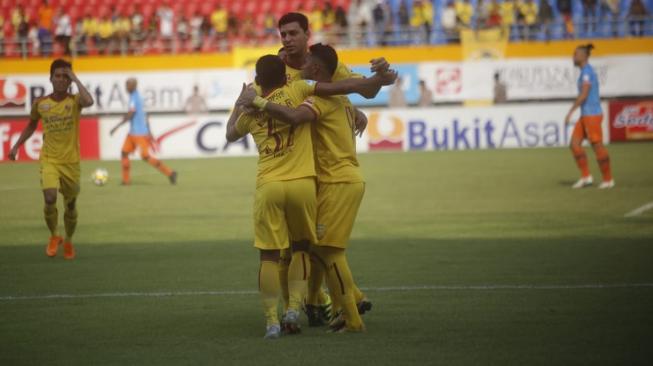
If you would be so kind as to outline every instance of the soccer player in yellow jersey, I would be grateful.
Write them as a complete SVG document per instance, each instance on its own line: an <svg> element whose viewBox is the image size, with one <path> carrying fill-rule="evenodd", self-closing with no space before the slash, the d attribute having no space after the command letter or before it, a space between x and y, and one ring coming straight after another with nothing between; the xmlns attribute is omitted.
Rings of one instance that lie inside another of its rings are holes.
<svg viewBox="0 0 653 366"><path fill-rule="evenodd" d="M357 112L345 95L325 97L309 97L296 107L275 102L266 103L264 111L271 117L289 123L291 128L303 128L305 122L312 122L313 149L315 157L318 184L317 195L317 235L318 241L312 251L317 260L312 267L319 265L326 269L329 292L336 304L340 305L344 316L342 320L334 322L332 329L336 331L361 331L365 329L356 304L354 281L345 254L354 221L364 193L364 182L356 155L355 137L356 133L355 119ZM302 70L302 78L323 82L330 82L338 64L338 58L334 49L329 46L317 44L310 47L310 54ZM308 312L315 312L318 288L309 289L307 304Z"/></svg>
<svg viewBox="0 0 653 366"><path fill-rule="evenodd" d="M45 253L50 257L56 256L59 247L63 241L64 259L73 259L76 255L71 241L77 224L76 199L80 190L80 164L79 125L81 110L86 107L92 106L94 102L91 95L73 72L71 64L64 60L58 59L52 62L50 69L50 80L53 86L53 93L38 99L32 105L29 123L9 153L9 159L15 160L20 146L33 134L40 119L43 124L44 139L40 157L41 184L45 203L44 212L45 220L51 234ZM57 189L63 194L65 205L64 220L65 228L65 240L58 233ZM79 94L69 94L68 91L73 81L79 90Z"/></svg>
<svg viewBox="0 0 653 366"><path fill-rule="evenodd" d="M279 53L286 66L287 78L289 82L301 79L301 70L308 56L308 41L311 36L308 19L304 14L291 12L282 16L277 23L284 51ZM330 315L330 300L321 290L317 301L320 305L320 317L308 319L311 325L323 325L322 317L328 319ZM285 286L288 270L289 257L286 252L282 252L282 258L280 268L280 275L282 279L282 291L285 302L288 303L288 292ZM362 77L361 75L352 73L344 64L339 63L331 79L337 81L355 77ZM320 288L324 277L322 266L314 266L310 277L309 288ZM383 57L371 60L371 71L375 73L387 71L390 66ZM361 306L361 311L369 307L369 303L363 301L364 295L356 287L357 300ZM372 98L378 93L379 89L371 89L362 91L361 95L367 98Z"/></svg>
<svg viewBox="0 0 653 366"><path fill-rule="evenodd" d="M299 312L307 291L307 281L310 270L309 247L317 241L315 230L316 204L315 170L310 125L293 126L283 123L260 112L245 114L239 99L227 125L227 141L234 142L251 132L257 146L259 155L256 190L254 207L255 245L260 251L259 288L267 321L266 338L277 338L281 332L277 311L277 303L280 292L279 262L281 251L290 247L292 253L288 273L289 304L284 316L284 330L290 334L299 332ZM270 101L296 107L312 94L333 95L354 92L364 93L386 84L391 84L394 80L378 76L367 79L350 79L334 83L324 83L317 86L314 82L301 80L288 84L283 61L277 56L265 55L256 62L256 82L260 87L263 98L258 97L256 104L261 109Z"/></svg>

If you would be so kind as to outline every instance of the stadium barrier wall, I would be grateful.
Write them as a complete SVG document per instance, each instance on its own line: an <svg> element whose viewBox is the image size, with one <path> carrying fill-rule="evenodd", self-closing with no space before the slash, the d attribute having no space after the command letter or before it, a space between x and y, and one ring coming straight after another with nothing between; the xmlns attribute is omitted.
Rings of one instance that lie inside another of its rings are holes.
<svg viewBox="0 0 653 366"><path fill-rule="evenodd" d="M647 100L622 100L609 102L609 116L611 141L634 141L653 140L653 99Z"/></svg>
<svg viewBox="0 0 653 366"><path fill-rule="evenodd" d="M402 77L402 85L408 104L416 103L419 97L419 80L423 78L433 94L433 102L462 102L468 100L493 100L494 72L499 73L506 84L508 100L556 99L571 98L577 95L577 85L578 69L573 66L570 58L549 58L544 60L536 59L509 59L497 61L467 62L432 62L395 65ZM79 76L96 99L95 105L84 112L94 114L123 113L127 110L128 96L124 87L126 79L133 76L138 78L140 91L149 112L183 112L185 102L197 84L210 110L225 110L231 107L239 92L243 82L253 80L253 70L244 69L219 69L175 70L144 72L136 70L120 72L92 73L80 72ZM592 60L600 80L602 97L645 96L653 95L653 53L634 55L597 57ZM0 115L27 115L32 100L50 92L51 85L46 74L18 74L9 76L0 74ZM360 106L380 106L388 104L390 87L384 87L375 99L366 99L357 95L350 96L353 103ZM351 67L356 72L369 75L369 66L365 65Z"/></svg>
<svg viewBox="0 0 653 366"><path fill-rule="evenodd" d="M484 107L473 107L386 109L365 109L369 122L367 130L357 141L358 152L391 151L422 151L513 148L560 147L568 145L573 126L564 126L564 118L569 108L569 103L539 103L531 104ZM151 117L151 125L158 149L157 153L160 158L197 158L231 156L251 156L257 154L257 148L250 136L233 144L228 144L225 138L226 126L229 115L225 113L206 115L160 115ZM120 118L106 117L99 120L100 159L115 160L120 159L120 150L128 129L126 125L111 137L109 130L119 122ZM604 103L604 142L609 143L607 103Z"/></svg>
<svg viewBox="0 0 653 366"><path fill-rule="evenodd" d="M99 118L89 118L85 117L80 120L80 150L81 158L85 160L96 160L100 158L99 123ZM23 118L6 120L0 120L0 163L8 160L7 156L11 148L18 139L21 133L28 123L28 120ZM38 160L40 155L43 139L42 125L40 123L38 128L19 150L17 158L20 161L31 161Z"/></svg>

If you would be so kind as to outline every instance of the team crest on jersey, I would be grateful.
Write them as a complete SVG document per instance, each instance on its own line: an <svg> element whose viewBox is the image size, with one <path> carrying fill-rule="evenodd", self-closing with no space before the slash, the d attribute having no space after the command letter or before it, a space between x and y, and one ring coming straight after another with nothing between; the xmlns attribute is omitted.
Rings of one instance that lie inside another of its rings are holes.
<svg viewBox="0 0 653 366"><path fill-rule="evenodd" d="M325 224L317 224L316 229L316 233L319 240L320 240L324 237L326 233L326 229L327 229Z"/></svg>
<svg viewBox="0 0 653 366"><path fill-rule="evenodd" d="M310 86L312 86L316 84L317 83L313 80L305 79L307 80L303 80Z"/></svg>
<svg viewBox="0 0 653 366"><path fill-rule="evenodd" d="M43 112L46 112L50 110L51 108L50 104L40 104L39 106L39 110Z"/></svg>

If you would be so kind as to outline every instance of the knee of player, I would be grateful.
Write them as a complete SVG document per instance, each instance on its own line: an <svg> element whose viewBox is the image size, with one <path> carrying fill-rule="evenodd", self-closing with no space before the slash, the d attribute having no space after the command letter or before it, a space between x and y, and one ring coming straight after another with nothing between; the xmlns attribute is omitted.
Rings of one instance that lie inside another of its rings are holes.
<svg viewBox="0 0 653 366"><path fill-rule="evenodd" d="M67 210L74 211L76 207L76 198L74 199L68 200L66 203Z"/></svg>
<svg viewBox="0 0 653 366"><path fill-rule="evenodd" d="M303 240L299 241L293 241L291 244L291 248L292 252L299 252L297 251L304 252L309 252L310 246L310 241L308 240Z"/></svg>
<svg viewBox="0 0 653 366"><path fill-rule="evenodd" d="M260 250L260 261L262 262L264 261L279 262L280 256L280 251L278 250Z"/></svg>
<svg viewBox="0 0 653 366"><path fill-rule="evenodd" d="M141 159L146 162L149 162L147 161L151 158L149 157L151 156L143 154L142 156L141 154Z"/></svg>
<svg viewBox="0 0 653 366"><path fill-rule="evenodd" d="M45 204L49 205L53 205L56 204L57 196L56 189L54 192L50 192L46 191L44 194L44 200Z"/></svg>

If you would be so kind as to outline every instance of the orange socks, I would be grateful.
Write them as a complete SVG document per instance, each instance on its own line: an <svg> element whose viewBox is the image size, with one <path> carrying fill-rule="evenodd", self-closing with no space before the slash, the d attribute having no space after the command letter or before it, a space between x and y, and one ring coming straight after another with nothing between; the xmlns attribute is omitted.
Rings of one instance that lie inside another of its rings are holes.
<svg viewBox="0 0 653 366"><path fill-rule="evenodd" d="M610 165L610 160L607 149L601 145L596 147L595 148L595 152L597 160L603 177L603 181L608 181L612 180L611 170Z"/></svg>
<svg viewBox="0 0 653 366"><path fill-rule="evenodd" d="M579 146L577 147L572 144L571 149L577 165L581 173L581 177L586 177L590 176L588 165L587 156L583 148Z"/></svg>

